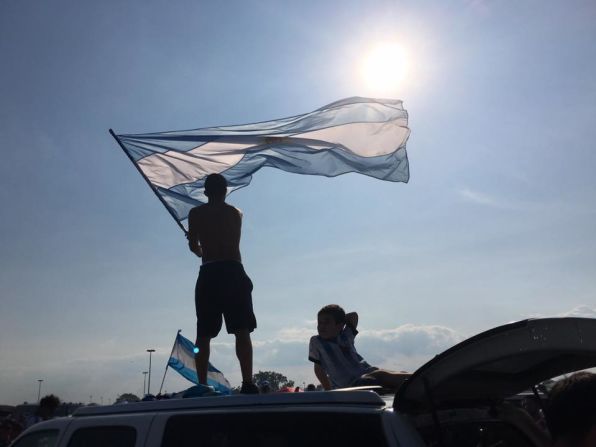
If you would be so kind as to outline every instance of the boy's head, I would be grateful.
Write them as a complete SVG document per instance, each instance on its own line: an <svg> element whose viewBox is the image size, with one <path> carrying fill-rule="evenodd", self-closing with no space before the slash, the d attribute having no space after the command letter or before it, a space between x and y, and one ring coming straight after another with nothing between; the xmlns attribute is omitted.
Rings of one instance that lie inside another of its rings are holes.
<svg viewBox="0 0 596 447"><path fill-rule="evenodd" d="M206 177L205 183L205 195L210 199L220 199L225 197L227 190L227 182L225 178L220 174L211 174Z"/></svg>
<svg viewBox="0 0 596 447"><path fill-rule="evenodd" d="M338 336L344 327L346 322L346 315L344 309L334 303L323 307L317 314L317 329L320 336L324 339L332 339Z"/></svg>

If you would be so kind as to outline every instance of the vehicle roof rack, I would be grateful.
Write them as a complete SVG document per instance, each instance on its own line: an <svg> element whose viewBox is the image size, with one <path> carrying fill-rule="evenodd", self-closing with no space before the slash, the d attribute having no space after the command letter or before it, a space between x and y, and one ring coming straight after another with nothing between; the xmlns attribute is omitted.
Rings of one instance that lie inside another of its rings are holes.
<svg viewBox="0 0 596 447"><path fill-rule="evenodd" d="M379 395L372 391L339 391L321 392L279 393L253 395L240 395L171 399L143 402L117 404L106 406L80 407L73 413L72 417L83 417L116 414L142 413L149 412L163 412L225 408L259 407L292 406L306 406L315 404L320 406L331 405L346 406L385 407L386 403Z"/></svg>

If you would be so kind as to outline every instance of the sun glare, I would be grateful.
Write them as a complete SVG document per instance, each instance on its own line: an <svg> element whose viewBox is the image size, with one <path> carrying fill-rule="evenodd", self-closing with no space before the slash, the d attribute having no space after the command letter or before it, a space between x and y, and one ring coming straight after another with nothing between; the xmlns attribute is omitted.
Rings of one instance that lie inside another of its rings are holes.
<svg viewBox="0 0 596 447"><path fill-rule="evenodd" d="M404 49L399 45L395 43L384 43L376 46L366 55L363 61L361 73L367 89L378 94L386 95L390 95L395 92L405 80L407 72L407 58Z"/></svg>

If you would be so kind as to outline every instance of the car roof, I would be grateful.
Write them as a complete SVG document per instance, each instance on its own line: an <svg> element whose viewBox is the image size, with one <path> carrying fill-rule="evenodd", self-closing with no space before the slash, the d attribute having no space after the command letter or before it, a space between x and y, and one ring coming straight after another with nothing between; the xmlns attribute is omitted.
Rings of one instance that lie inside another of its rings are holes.
<svg viewBox="0 0 596 447"><path fill-rule="evenodd" d="M166 412L182 410L202 410L228 408L262 407L262 408L288 406L335 406L339 408L353 406L368 408L384 408L387 404L378 394L372 391L338 391L328 392L316 392L282 393L251 395L241 395L202 397L178 399L170 399L153 401L90 407L81 407L74 412L72 416L77 417L150 412Z"/></svg>
<svg viewBox="0 0 596 447"><path fill-rule="evenodd" d="M417 370L412 376L397 392L394 405L397 410L405 412L425 412L433 409L466 407L498 401L526 390L547 379L571 372L596 366L596 319L584 318L543 318L525 320L504 325L481 333L456 345L435 357Z"/></svg>

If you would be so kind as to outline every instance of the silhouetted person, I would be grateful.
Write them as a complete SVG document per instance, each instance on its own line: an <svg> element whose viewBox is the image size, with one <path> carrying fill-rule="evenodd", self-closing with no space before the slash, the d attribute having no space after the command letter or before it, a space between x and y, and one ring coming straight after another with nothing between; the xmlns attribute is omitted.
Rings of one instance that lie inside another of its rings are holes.
<svg viewBox="0 0 596 447"><path fill-rule="evenodd" d="M588 372L579 372L557 382L551 391L549 403L546 414L547 424L552 437L554 447L596 447L596 375Z"/></svg>
<svg viewBox="0 0 596 447"><path fill-rule="evenodd" d="M28 419L27 424L28 427L36 423L47 420L53 418L57 409L60 404L60 400L56 395L51 394L44 397L40 400L39 405L36 411L35 415Z"/></svg>
<svg viewBox="0 0 596 447"><path fill-rule="evenodd" d="M210 174L205 181L205 194L208 198L208 203L192 209L189 214L189 228L188 237L190 250L203 259L196 285L195 298L197 321L197 335L196 344L199 350L195 357L196 366L199 382L206 386L210 351L210 340L218 335L222 324L222 315L225 320L227 332L236 335L236 353L239 361L243 381L240 393L258 393L258 388L252 381L252 345L250 334L256 327L256 320L253 310L251 293L253 288L252 282L244 270L239 247L241 234L242 211L224 202L228 184L221 174Z"/></svg>
<svg viewBox="0 0 596 447"><path fill-rule="evenodd" d="M368 364L357 352L354 345L354 339L357 334L358 314L353 312L347 314L339 305L333 304L323 307L317 314L317 327L318 335L311 337L309 348L309 360L314 362L314 371L316 376L325 390L363 385L379 385L387 388L396 389L411 375L407 373L383 370Z"/></svg>

